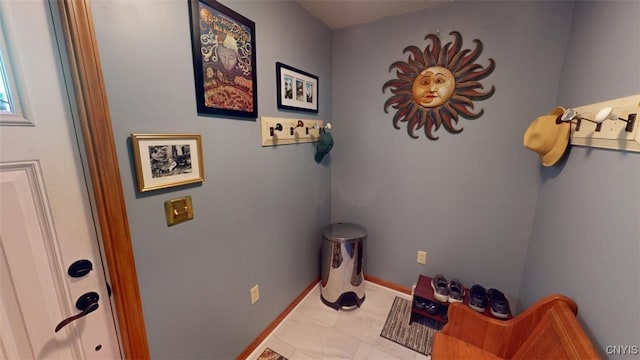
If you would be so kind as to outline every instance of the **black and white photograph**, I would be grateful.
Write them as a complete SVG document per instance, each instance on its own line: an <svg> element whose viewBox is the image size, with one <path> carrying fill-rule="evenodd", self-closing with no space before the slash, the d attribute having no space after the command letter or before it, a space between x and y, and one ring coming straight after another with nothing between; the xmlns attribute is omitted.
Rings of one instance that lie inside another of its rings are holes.
<svg viewBox="0 0 640 360"><path fill-rule="evenodd" d="M131 136L137 174L138 190L142 192L175 186L200 182L204 180L201 150L201 136L193 134L132 134Z"/></svg>
<svg viewBox="0 0 640 360"><path fill-rule="evenodd" d="M306 82L306 102L309 103L313 103L313 95L314 87L312 82Z"/></svg>
<svg viewBox="0 0 640 360"><path fill-rule="evenodd" d="M299 101L303 101L304 99L304 88L303 90L304 81L301 79L296 79L296 100Z"/></svg>
<svg viewBox="0 0 640 360"><path fill-rule="evenodd" d="M293 99L293 78L289 76L284 76L284 87L285 85L284 94L284 98L287 99Z"/></svg>
<svg viewBox="0 0 640 360"><path fill-rule="evenodd" d="M186 144L181 145L152 145L148 147L153 179L154 178L189 173L192 171L191 162L190 145Z"/></svg>

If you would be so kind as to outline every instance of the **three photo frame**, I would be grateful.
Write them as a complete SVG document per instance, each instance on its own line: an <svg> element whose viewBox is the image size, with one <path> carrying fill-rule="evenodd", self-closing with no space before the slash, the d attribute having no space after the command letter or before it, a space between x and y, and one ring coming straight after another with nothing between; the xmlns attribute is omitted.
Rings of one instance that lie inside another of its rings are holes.
<svg viewBox="0 0 640 360"><path fill-rule="evenodd" d="M279 109L293 110L318 113L318 92L319 80L317 76L284 64L280 62L276 62L277 96L277 105Z"/></svg>

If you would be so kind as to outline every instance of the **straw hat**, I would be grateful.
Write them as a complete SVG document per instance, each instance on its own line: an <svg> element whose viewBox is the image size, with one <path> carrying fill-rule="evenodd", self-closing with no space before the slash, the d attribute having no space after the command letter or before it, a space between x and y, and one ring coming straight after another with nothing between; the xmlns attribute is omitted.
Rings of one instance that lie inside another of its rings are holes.
<svg viewBox="0 0 640 360"><path fill-rule="evenodd" d="M556 119L564 113L565 109L561 107L556 107L547 115L539 116L533 121L524 134L524 146L528 149L538 153L542 165L549 167L555 165L562 157L568 145L571 125L565 122L557 124Z"/></svg>

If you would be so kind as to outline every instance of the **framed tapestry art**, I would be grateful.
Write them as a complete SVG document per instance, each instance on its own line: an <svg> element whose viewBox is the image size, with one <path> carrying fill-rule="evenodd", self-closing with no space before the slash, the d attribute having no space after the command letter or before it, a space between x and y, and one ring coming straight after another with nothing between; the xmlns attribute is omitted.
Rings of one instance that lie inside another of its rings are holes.
<svg viewBox="0 0 640 360"><path fill-rule="evenodd" d="M276 64L277 88L277 102L278 108L284 109L295 110L310 112L318 112L318 77L303 71L294 68L278 62Z"/></svg>
<svg viewBox="0 0 640 360"><path fill-rule="evenodd" d="M189 0L192 48L196 98L198 114L210 114L253 118L257 118L257 96L255 40L255 26L254 22L213 0Z"/></svg>
<svg viewBox="0 0 640 360"><path fill-rule="evenodd" d="M138 189L141 192L200 182L204 181L201 136L194 134L131 134L132 146L136 170Z"/></svg>

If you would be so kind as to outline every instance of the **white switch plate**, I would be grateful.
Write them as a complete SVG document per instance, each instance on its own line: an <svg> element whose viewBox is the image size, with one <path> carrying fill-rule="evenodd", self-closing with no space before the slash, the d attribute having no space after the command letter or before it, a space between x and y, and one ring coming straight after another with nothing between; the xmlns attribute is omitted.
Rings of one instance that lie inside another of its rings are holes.
<svg viewBox="0 0 640 360"><path fill-rule="evenodd" d="M313 142L317 142L320 136L320 132L324 125L322 120L301 119L289 118L261 117L261 142L262 146L269 146ZM279 123L283 130L278 130L279 128Z"/></svg>
<svg viewBox="0 0 640 360"><path fill-rule="evenodd" d="M602 108L609 107L613 109L613 113L624 119L628 119L631 114L636 114L636 119L632 131L629 132L625 131L627 122L618 120L606 120L602 122L601 131L596 131L596 124L589 121L582 120L578 131L575 124L571 124L571 144L576 145L614 149L628 151L640 152L640 130L638 130L640 121L640 94L630 96L573 108L582 117L593 120L595 116Z"/></svg>

